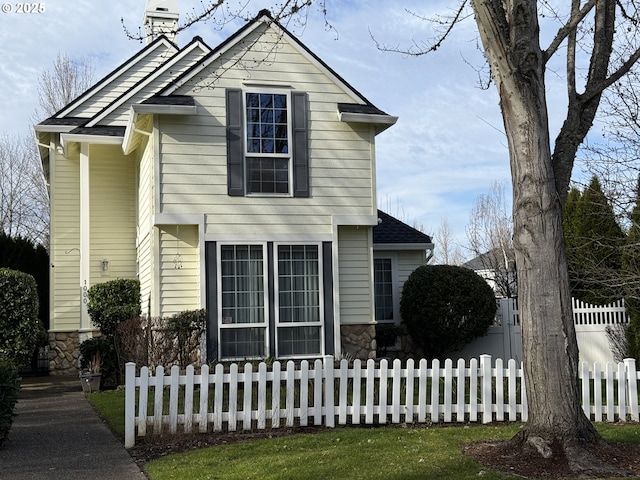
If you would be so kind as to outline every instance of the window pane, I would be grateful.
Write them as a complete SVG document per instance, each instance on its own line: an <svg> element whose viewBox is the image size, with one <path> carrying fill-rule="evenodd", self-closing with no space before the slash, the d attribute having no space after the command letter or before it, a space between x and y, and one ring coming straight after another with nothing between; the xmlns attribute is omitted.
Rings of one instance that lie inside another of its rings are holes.
<svg viewBox="0 0 640 480"><path fill-rule="evenodd" d="M235 328L233 329L222 329L220 338L221 344L221 354L223 358L235 358L262 357L266 357L265 344L265 328Z"/></svg>
<svg viewBox="0 0 640 480"><path fill-rule="evenodd" d="M247 153L268 154L280 153L285 154L289 152L288 141L288 129L287 96L283 94L266 94L246 93Z"/></svg>
<svg viewBox="0 0 640 480"><path fill-rule="evenodd" d="M387 258L374 259L374 280L375 302L375 317L377 321L394 321L393 291L392 268L391 259Z"/></svg>
<svg viewBox="0 0 640 480"><path fill-rule="evenodd" d="M320 322L320 283L318 249L317 245L296 245L292 246L280 245L278 249L278 267L279 319L280 323L289 323Z"/></svg>
<svg viewBox="0 0 640 480"><path fill-rule="evenodd" d="M278 331L278 356L305 355L317 355L321 354L321 343L320 339L321 327L299 327L281 327Z"/></svg>
<svg viewBox="0 0 640 480"><path fill-rule="evenodd" d="M249 193L270 193L285 194L289 193L289 159L263 158L247 158L247 180Z"/></svg>
<svg viewBox="0 0 640 480"><path fill-rule="evenodd" d="M256 245L226 245L221 247L221 277L223 324L256 323L265 323L263 264L263 257L262 246Z"/></svg>

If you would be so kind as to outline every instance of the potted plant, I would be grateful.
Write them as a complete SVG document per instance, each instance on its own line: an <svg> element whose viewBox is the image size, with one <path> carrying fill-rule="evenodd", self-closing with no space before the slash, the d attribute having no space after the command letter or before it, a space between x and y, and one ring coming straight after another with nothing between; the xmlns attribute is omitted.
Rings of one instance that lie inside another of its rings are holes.
<svg viewBox="0 0 640 480"><path fill-rule="evenodd" d="M80 362L80 378L83 391L86 394L99 391L102 377L101 366L102 368L102 360L101 343L98 338L93 338L82 343L80 346L81 357Z"/></svg>

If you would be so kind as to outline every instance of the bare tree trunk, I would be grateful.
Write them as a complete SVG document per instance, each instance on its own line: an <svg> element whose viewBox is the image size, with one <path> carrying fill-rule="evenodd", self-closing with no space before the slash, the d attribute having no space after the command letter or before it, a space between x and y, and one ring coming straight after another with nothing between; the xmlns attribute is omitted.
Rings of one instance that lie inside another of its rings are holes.
<svg viewBox="0 0 640 480"><path fill-rule="evenodd" d="M529 410L529 418L525 427L512 441L519 446L536 448L545 458L555 455L557 446L564 450L575 471L593 471L596 463L583 448L586 444L598 442L600 437L582 411L578 385L578 349L572 315L566 257L561 218L561 201L557 191L551 156L544 77L545 65L539 42L536 2L528 0L513 0L504 4L501 0L474 0L473 5L481 37L499 95L509 148L513 190L514 240L519 288L518 294L523 344L523 353Z"/></svg>

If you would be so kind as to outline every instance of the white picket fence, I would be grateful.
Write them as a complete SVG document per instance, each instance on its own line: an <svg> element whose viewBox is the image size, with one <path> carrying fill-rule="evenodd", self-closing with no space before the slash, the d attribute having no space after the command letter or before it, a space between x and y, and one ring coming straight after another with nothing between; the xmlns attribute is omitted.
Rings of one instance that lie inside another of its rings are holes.
<svg viewBox="0 0 640 480"><path fill-rule="evenodd" d="M510 359L505 367L502 360L483 355L479 361L459 359L455 365L451 359L433 362L408 360L404 367L398 359L390 365L387 360L349 363L343 359L336 368L332 356L313 362L286 363L274 362L270 369L264 362L255 367L249 362L240 370L236 363L226 369L219 363L212 373L207 365L203 365L199 373L190 365L183 375L175 365L167 376L162 366L157 367L153 377L147 367L142 367L137 377L135 364L127 363L125 377L125 447L134 447L136 434L144 437L148 431L154 434L230 431L314 425L330 427L351 424L382 424L391 423L527 421L527 405L522 366ZM583 410L594 421L638 420L638 375L634 359L616 365L607 364L603 370L597 362L591 371L585 362L580 369Z"/></svg>

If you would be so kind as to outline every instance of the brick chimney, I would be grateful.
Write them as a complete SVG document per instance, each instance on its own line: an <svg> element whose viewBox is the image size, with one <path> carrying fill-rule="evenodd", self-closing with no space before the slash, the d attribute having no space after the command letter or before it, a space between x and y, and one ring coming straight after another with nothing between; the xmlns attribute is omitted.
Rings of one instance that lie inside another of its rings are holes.
<svg viewBox="0 0 640 480"><path fill-rule="evenodd" d="M146 35L146 43L148 44L152 42L161 35L166 35L168 39L175 43L177 40L178 13L177 0L147 0L145 10L144 18L143 22L145 27Z"/></svg>

